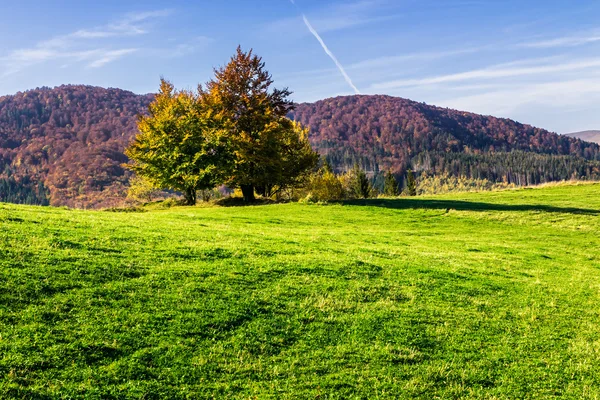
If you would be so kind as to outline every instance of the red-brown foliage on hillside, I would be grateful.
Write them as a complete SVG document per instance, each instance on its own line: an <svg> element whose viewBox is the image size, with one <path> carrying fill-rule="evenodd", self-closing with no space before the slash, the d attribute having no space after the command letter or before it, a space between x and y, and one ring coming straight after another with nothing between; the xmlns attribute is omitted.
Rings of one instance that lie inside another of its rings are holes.
<svg viewBox="0 0 600 400"><path fill-rule="evenodd" d="M494 152L522 151L556 155L573 155L589 160L600 159L600 146L560 135L510 120L480 115L427 105L404 99L387 96L348 96L329 99L310 104L299 104L293 114L294 118L311 127L311 141L320 152L329 154L330 161L336 166L346 168L358 161L367 168L376 167L381 170L403 171L415 156L424 152L464 152L474 154Z"/></svg>
<svg viewBox="0 0 600 400"><path fill-rule="evenodd" d="M40 181L49 190L50 204L77 207L108 207L119 203L125 195L129 174L121 165L128 161L122 152L137 131L137 115L146 111L154 95L137 95L127 91L84 86L62 86L54 89L42 88L0 98L0 180L10 178L10 188L16 187L18 182L28 182L28 196L44 191L36 187ZM511 121L435 107L403 99L384 96L350 96L330 99L311 104L300 104L291 116L311 126L311 140L315 148L327 155L334 167L341 170L358 162L368 169L391 170L400 174L420 154L427 152L448 152L477 154L515 150L556 155L574 155L589 160L600 159L600 146ZM9 197L15 199L20 198L18 193Z"/></svg>
<svg viewBox="0 0 600 400"><path fill-rule="evenodd" d="M118 89L107 89L84 86L63 86L53 89L43 88L0 98L0 171L18 178L29 176L42 181L49 190L51 204L78 207L94 207L111 206L123 198L128 183L128 172L120 165L128 160L123 154L123 149L137 131L137 114L145 112L153 96L149 95L142 96Z"/></svg>

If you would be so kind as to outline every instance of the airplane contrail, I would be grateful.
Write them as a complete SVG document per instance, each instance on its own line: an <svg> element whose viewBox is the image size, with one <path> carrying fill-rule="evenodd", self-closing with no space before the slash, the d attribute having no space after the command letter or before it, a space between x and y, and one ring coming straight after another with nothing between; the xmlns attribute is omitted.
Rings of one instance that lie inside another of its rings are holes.
<svg viewBox="0 0 600 400"><path fill-rule="evenodd" d="M338 60L335 55L331 52L321 37L318 33L313 27L305 15L301 13L305 24L311 33L318 41L323 49L326 53L334 62L346 81L352 88L357 95L361 93L357 87L354 84L342 65ZM298 8L294 0L290 0L291 3Z"/></svg>

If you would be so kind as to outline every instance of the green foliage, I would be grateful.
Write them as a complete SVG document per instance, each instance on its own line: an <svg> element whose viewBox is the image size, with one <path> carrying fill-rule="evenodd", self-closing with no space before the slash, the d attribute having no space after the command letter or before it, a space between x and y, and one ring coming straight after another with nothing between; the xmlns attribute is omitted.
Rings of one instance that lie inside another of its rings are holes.
<svg viewBox="0 0 600 400"><path fill-rule="evenodd" d="M43 182L36 182L28 177L25 177L19 180L16 179L10 175L10 170L8 167L4 173L7 177L0 177L0 202L7 202L19 204L40 205L48 205L49 203L48 197L49 193Z"/></svg>
<svg viewBox="0 0 600 400"><path fill-rule="evenodd" d="M600 276L600 185L590 185L396 199L354 200L361 205L309 205L297 203L250 207L176 208L140 213L93 212L0 204L0 399L188 399L235 398L322 399L335 398L444 399L590 399L599 398Z"/></svg>
<svg viewBox="0 0 600 400"><path fill-rule="evenodd" d="M276 124L277 132L272 145L275 151L271 158L262 160L258 163L260 172L263 177L262 183L255 185L258 192L265 197L270 197L284 189L288 188L301 186L306 180L318 161L319 157L317 153L313 151L308 140L309 130L298 123L285 118L281 118ZM259 182L258 178L255 183Z"/></svg>
<svg viewBox="0 0 600 400"><path fill-rule="evenodd" d="M396 179L394 175L389 171L385 174L384 183L384 193L386 196L390 196L394 197L399 196L401 191L400 190L399 184Z"/></svg>
<svg viewBox="0 0 600 400"><path fill-rule="evenodd" d="M160 189L157 188L155 183L148 179L141 176L135 176L130 179L128 191L127 195L127 199L136 202L140 202L144 203L153 201L160 193Z"/></svg>
<svg viewBox="0 0 600 400"><path fill-rule="evenodd" d="M504 189L515 188L515 184L489 182L487 179L475 179L463 177L458 177L445 174L438 176L429 176L424 172L419 179L416 188L416 192L420 195L440 194L458 192L469 192L490 191Z"/></svg>
<svg viewBox="0 0 600 400"><path fill-rule="evenodd" d="M408 196L416 196L417 194L417 186L415 177L413 172L411 168L407 170L406 185L406 192Z"/></svg>
<svg viewBox="0 0 600 400"><path fill-rule="evenodd" d="M140 176L152 182L156 187L184 192L186 203L192 205L196 203L196 191L210 189L226 180L233 157L224 126L217 124L201 95L183 91L175 91L173 85L163 79L155 101L149 106L149 116L141 116L138 124L140 132L125 153L133 162L126 166Z"/></svg>
<svg viewBox="0 0 600 400"><path fill-rule="evenodd" d="M330 170L326 163L319 171L311 175L305 188L308 193L305 198L306 201L323 202L337 200L341 200L345 198L346 193L344 189L344 185L341 178Z"/></svg>
<svg viewBox="0 0 600 400"><path fill-rule="evenodd" d="M348 171L345 177L345 181L347 186L346 190L350 198L366 199L372 196L374 192L374 190L364 170L357 164L355 164L352 170Z"/></svg>
<svg viewBox="0 0 600 400"><path fill-rule="evenodd" d="M215 117L227 126L228 134L236 156L234 170L227 184L242 188L245 201L253 201L255 188L264 196L270 196L277 190L298 184L316 165L319 156L312 150L308 141L308 130L286 117L293 108L293 104L288 98L291 93L288 89L272 89L273 80L261 58L250 52L244 53L239 46L237 52L226 66L215 71L215 78L208 83L203 95L215 113Z"/></svg>
<svg viewBox="0 0 600 400"><path fill-rule="evenodd" d="M589 161L574 155L537 154L530 151L513 151L506 152L472 153L454 153L427 151L419 154L412 159L412 163L418 170L426 172L430 175L442 175L446 174L496 182L504 182L521 186L531 186L548 182L568 180L600 180L600 161Z"/></svg>
<svg viewBox="0 0 600 400"><path fill-rule="evenodd" d="M198 191L206 194L219 184L225 183L233 187L241 187L246 201L253 201L255 190L267 198L289 187L300 186L318 161L318 155L312 149L308 140L308 129L286 117L293 104L287 98L291 92L284 90L271 89L272 80L260 58L239 49L228 65L215 71L215 79L207 84L206 91L200 86L197 93L175 90L172 84L162 79L159 93L149 108L150 116L141 116L139 124L140 133L125 152L133 161L128 167L159 188L176 190L184 193L187 205L195 205Z"/></svg>

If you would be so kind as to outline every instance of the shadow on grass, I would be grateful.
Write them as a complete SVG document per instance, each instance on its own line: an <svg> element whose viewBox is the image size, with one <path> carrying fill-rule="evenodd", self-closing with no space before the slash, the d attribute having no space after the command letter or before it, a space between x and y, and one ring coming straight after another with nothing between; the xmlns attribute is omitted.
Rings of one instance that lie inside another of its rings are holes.
<svg viewBox="0 0 600 400"><path fill-rule="evenodd" d="M451 200L411 199L364 199L362 200L351 200L339 202L344 205L367 206L381 207L395 209L421 209L444 210L447 212L451 210L468 211L526 211L557 213L564 213L584 215L600 215L600 210L568 207L561 207L544 205L528 204L500 204Z"/></svg>
<svg viewBox="0 0 600 400"><path fill-rule="evenodd" d="M237 197L225 197L214 202L215 205L223 207L236 207L257 206L268 205L282 203L271 199L265 198L258 198L254 201L250 203L244 202L243 198Z"/></svg>

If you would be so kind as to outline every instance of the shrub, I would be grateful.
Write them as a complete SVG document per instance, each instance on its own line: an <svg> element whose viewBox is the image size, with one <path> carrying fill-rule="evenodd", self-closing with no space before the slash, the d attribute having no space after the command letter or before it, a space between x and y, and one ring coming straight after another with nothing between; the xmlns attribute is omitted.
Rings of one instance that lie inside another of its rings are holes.
<svg viewBox="0 0 600 400"><path fill-rule="evenodd" d="M341 200L345 198L345 192L343 183L339 176L338 176L329 169L324 167L320 170L309 177L308 182L305 188L307 193L306 199L310 199L311 202L315 202L337 200Z"/></svg>
<svg viewBox="0 0 600 400"><path fill-rule="evenodd" d="M371 184L364 170L356 163L352 170L349 171L344 175L343 180L346 192L349 198L368 198L376 196L376 191Z"/></svg>
<svg viewBox="0 0 600 400"><path fill-rule="evenodd" d="M397 180L393 174L389 171L388 171L385 176L384 185L384 194L387 196L395 197L400 195L400 191L399 184Z"/></svg>
<svg viewBox="0 0 600 400"><path fill-rule="evenodd" d="M453 176L448 174L434 176L430 176L425 173L423 173L418 180L416 187L416 192L420 195L449 193L456 192L490 191L495 190L514 188L517 187L513 184L492 182L486 179L477 179Z"/></svg>
<svg viewBox="0 0 600 400"><path fill-rule="evenodd" d="M136 175L131 178L129 183L130 183L127 194L127 200L140 203L144 203L151 202L157 198L160 194L160 190L149 180L141 176Z"/></svg>

